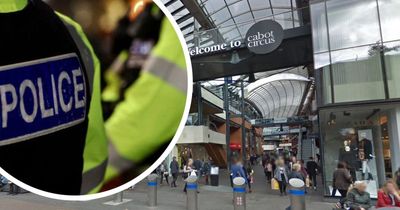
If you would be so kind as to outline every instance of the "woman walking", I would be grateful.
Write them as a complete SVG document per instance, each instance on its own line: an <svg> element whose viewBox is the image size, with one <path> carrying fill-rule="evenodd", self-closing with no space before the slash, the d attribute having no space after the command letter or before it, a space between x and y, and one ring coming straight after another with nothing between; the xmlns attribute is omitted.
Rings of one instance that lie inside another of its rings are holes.
<svg viewBox="0 0 400 210"><path fill-rule="evenodd" d="M250 163L248 161L246 169L247 176L247 180L249 189L249 193L253 192L252 191L251 185L253 182L254 176L253 178L254 171Z"/></svg>
<svg viewBox="0 0 400 210"><path fill-rule="evenodd" d="M184 179L188 178L192 173L193 171L194 173L193 164L193 159L190 158L187 163L187 165L184 165L183 170L184 175ZM185 182L185 185L183 190L186 194L187 190L187 182Z"/></svg>
<svg viewBox="0 0 400 210"><path fill-rule="evenodd" d="M288 175L289 171L283 159L278 159L277 161L276 168L274 172L274 178L278 181L280 193L281 197L283 195L286 195L286 188L288 181Z"/></svg>
<svg viewBox="0 0 400 210"><path fill-rule="evenodd" d="M344 166L346 166L345 163L341 162L339 162L336 169L333 174L333 189L337 189L341 195L342 200L343 199L346 198L348 190L352 182L352 178L350 173L348 169Z"/></svg>

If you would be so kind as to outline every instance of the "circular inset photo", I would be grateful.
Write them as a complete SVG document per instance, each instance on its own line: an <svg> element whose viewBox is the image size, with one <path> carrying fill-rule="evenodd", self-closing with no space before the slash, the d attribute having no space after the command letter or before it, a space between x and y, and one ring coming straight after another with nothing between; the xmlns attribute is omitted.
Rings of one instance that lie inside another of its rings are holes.
<svg viewBox="0 0 400 210"><path fill-rule="evenodd" d="M12 185L48 197L66 200L88 200L107 196L126 189L148 176L165 158L173 147L182 131L189 108L192 94L192 79L190 62L186 44L176 22L158 0L108 0L92 1L70 0L66 1L52 0L1 0L0 5L0 26L3 30L0 34L0 163L1 185Z"/></svg>

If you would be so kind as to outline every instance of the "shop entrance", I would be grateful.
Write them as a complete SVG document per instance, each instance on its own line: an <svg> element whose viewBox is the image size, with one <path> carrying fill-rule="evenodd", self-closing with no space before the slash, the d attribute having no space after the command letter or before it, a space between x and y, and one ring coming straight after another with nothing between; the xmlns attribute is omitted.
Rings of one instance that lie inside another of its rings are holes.
<svg viewBox="0 0 400 210"><path fill-rule="evenodd" d="M387 178L392 178L393 171L392 166L392 154L398 152L390 146L393 142L398 141L396 137L398 131L391 128L392 124L398 122L393 122L390 118L392 112L398 104L389 104L377 106L352 106L344 108L335 108L320 110L321 137L324 141L323 148L323 156L325 191L325 195L339 196L339 193L333 194L334 190L332 186L333 174L339 162L344 162L350 170L354 181L365 181L368 185L368 191L371 195L371 197L376 198L379 187L384 183Z"/></svg>

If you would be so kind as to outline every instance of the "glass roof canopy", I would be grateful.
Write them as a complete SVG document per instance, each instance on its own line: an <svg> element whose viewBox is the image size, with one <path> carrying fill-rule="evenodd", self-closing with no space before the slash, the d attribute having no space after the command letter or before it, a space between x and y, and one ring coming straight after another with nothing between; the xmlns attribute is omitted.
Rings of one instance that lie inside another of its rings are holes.
<svg viewBox="0 0 400 210"><path fill-rule="evenodd" d="M181 29L189 48L197 47L204 47L220 43L243 39L249 27L256 22L265 19L272 19L278 22L285 29L293 28L302 25L300 19L299 14L303 8L297 7L296 0L190 0L188 1L200 7L203 14L212 26L202 26L189 11L182 2L181 0L161 0L165 5L174 17ZM296 67L297 68L283 69L259 73L255 73L256 82L252 83L245 83L247 91L246 98L252 102L262 114L262 118L289 117L296 115L302 102L303 96L307 90L308 76L308 72L306 68ZM217 80L208 81L203 84L205 87L210 86L221 86L223 83L223 79L215 79ZM231 79L234 81L245 78L241 76L236 76Z"/></svg>
<svg viewBox="0 0 400 210"><path fill-rule="evenodd" d="M309 81L307 78L297 74L289 73L280 73L275 75L258 80L256 82L252 83L247 86L248 94L247 99L253 102L262 113L264 118L290 117L296 115L302 101L303 96L306 90L307 84Z"/></svg>
<svg viewBox="0 0 400 210"><path fill-rule="evenodd" d="M175 18L181 29L186 39L189 48L201 45L202 47L212 45L217 43L243 39L247 31L252 24L263 19L273 19L281 24L284 29L296 27L300 25L296 4L296 0L192 0L200 7L207 18L212 24L214 29L208 31L200 29L204 28L199 24L180 0L161 0L163 2ZM195 43L196 39L198 37L198 43Z"/></svg>

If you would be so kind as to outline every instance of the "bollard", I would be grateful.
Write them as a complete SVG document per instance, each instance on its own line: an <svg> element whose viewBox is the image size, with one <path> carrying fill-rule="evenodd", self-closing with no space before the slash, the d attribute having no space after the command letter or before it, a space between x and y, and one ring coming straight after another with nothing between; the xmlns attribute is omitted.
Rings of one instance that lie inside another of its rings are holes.
<svg viewBox="0 0 400 210"><path fill-rule="evenodd" d="M115 206L123 204L128 202L132 200L130 199L124 199L123 196L123 191L120 192L114 195L114 197L112 201L108 201L102 204L108 205Z"/></svg>
<svg viewBox="0 0 400 210"><path fill-rule="evenodd" d="M123 191L121 191L121 192L116 194L114 199L114 203L122 203L123 201Z"/></svg>
<svg viewBox="0 0 400 210"><path fill-rule="evenodd" d="M237 177L233 179L233 200L234 210L245 210L246 208L246 180L242 177Z"/></svg>
<svg viewBox="0 0 400 210"><path fill-rule="evenodd" d="M305 188L304 190L305 182L300 179L294 178L289 180L290 190L289 188L290 199L291 203L290 210L304 210L306 209L305 198Z"/></svg>
<svg viewBox="0 0 400 210"><path fill-rule="evenodd" d="M198 202L197 197L198 195L197 176L190 176L184 181L186 181L187 187L186 186L187 192L187 210L198 210Z"/></svg>
<svg viewBox="0 0 400 210"><path fill-rule="evenodd" d="M148 205L149 207L153 207L157 206L157 174L150 174L148 177Z"/></svg>

